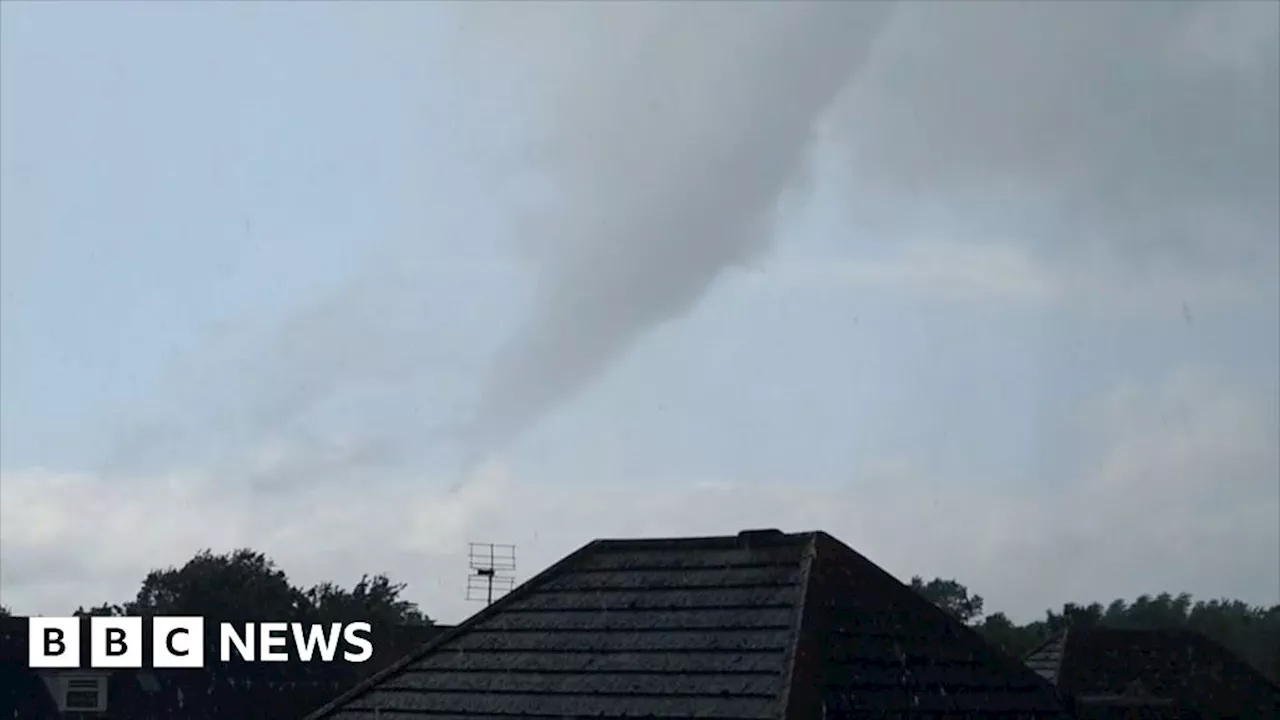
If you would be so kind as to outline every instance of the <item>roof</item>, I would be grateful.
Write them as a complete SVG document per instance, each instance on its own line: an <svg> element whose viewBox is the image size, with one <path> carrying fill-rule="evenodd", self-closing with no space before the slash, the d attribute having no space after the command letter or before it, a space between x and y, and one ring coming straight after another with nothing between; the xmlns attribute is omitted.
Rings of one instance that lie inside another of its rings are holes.
<svg viewBox="0 0 1280 720"><path fill-rule="evenodd" d="M1045 677L1082 704L1111 705L1143 703L1178 708L1183 716L1190 712L1208 717L1280 718L1280 689L1260 672L1211 639L1188 629L1139 630L1098 627L1086 629L1075 629L1054 638L1027 656L1027 663L1038 670L1056 665Z"/></svg>
<svg viewBox="0 0 1280 720"><path fill-rule="evenodd" d="M1064 632L1051 638L1039 647L1032 651L1025 661L1031 669L1048 682L1056 684L1061 667L1067 634Z"/></svg>
<svg viewBox="0 0 1280 720"><path fill-rule="evenodd" d="M977 712L985 716L1060 717L1061 706L1053 689L1023 665L990 646L976 634L862 556L826 534L755 531L724 537L653 540L599 540L588 544L457 627L313 714L310 720L363 720L417 717L500 717L797 718L851 716L865 712L910 712L912 717Z"/></svg>

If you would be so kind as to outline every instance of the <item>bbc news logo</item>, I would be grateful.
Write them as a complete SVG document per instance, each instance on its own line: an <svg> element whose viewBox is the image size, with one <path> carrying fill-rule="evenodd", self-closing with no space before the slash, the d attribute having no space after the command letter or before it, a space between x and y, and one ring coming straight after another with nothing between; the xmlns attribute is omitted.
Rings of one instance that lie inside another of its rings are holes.
<svg viewBox="0 0 1280 720"><path fill-rule="evenodd" d="M217 625L219 660L225 663L238 659L249 662L333 662L338 658L350 663L363 663L372 658L371 627L367 622L320 624L267 622L242 624L222 623ZM143 617L91 617L89 621L89 668L144 668L143 650L146 643ZM205 618L159 616L151 618L151 668L202 668L206 663ZM82 617L57 618L33 617L29 619L29 666L33 668L82 668Z"/></svg>

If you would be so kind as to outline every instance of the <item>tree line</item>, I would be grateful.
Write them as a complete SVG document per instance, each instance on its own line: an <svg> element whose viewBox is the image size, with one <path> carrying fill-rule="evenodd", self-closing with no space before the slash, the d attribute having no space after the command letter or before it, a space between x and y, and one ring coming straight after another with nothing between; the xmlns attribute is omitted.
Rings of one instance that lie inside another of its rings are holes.
<svg viewBox="0 0 1280 720"><path fill-rule="evenodd" d="M1085 605L1067 602L1058 610L1047 610L1044 618L1024 624L1015 623L1001 611L985 615L984 600L956 580L936 578L927 582L917 575L909 583L913 589L983 635L991 642L1015 657L1024 657L1043 643L1069 628L1167 629L1172 628L1188 629L1206 636L1227 648L1275 681L1280 681L1280 605L1256 606L1233 599L1196 600L1188 593L1142 595L1132 601L1117 599L1105 605L1098 602Z"/></svg>
<svg viewBox="0 0 1280 720"><path fill-rule="evenodd" d="M134 598L119 604L106 603L77 609L76 615L197 615L230 622L268 619L305 622L368 622L380 628L435 624L416 604L401 597L406 585L392 581L386 574L366 575L349 589L330 582L304 587L294 585L283 570L262 553L241 548L221 555L205 549L181 566L152 570L143 580ZM954 579L935 578L927 581L917 575L910 580L911 588L975 630L1012 656L1022 657L1067 628L1110 627L1140 629L1184 628L1200 632L1236 653L1271 678L1280 680L1280 604L1264 608L1233 599L1195 600L1187 593L1144 595L1130 601L1118 598L1106 605L1065 603L1060 610L1048 610L1042 619L1019 625L1002 612L986 614L983 598ZM10 614L0 605L0 616Z"/></svg>
<svg viewBox="0 0 1280 720"><path fill-rule="evenodd" d="M76 616L165 615L205 616L225 622L275 621L319 623L367 621L376 627L389 628L401 625L430 625L434 623L415 603L401 598L406 584L394 582L385 574L363 577L349 589L328 581L308 587L294 585L275 562L262 553L247 549L241 549L223 554L202 550L182 566L152 570L143 580L134 598L121 603L104 603L87 608L82 606L75 611ZM0 614L8 614L8 610L0 605Z"/></svg>

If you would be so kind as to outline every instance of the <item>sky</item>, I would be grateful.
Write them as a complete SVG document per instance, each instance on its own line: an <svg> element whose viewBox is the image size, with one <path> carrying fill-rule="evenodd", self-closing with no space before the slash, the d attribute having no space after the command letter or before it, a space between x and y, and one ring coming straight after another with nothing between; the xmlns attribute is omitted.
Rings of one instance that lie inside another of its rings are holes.
<svg viewBox="0 0 1280 720"><path fill-rule="evenodd" d="M199 550L251 547L271 555L296 583L350 582L385 571L434 619L455 623L480 607L465 599L468 542L515 543L521 580L595 538L726 534L759 527L830 532L897 576L955 577L1020 622L1056 606L1166 591L1280 603L1280 4L1139 1L1106 3L538 3L3 3L0 7L0 601L17 613L54 615L131 598L149 569L179 565Z"/></svg>

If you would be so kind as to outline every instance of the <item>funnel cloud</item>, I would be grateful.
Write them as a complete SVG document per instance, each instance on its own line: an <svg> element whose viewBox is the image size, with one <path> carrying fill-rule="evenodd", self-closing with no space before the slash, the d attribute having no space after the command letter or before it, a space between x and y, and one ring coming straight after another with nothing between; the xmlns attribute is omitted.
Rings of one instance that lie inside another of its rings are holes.
<svg viewBox="0 0 1280 720"><path fill-rule="evenodd" d="M534 248L540 276L527 323L497 357L470 430L476 456L499 451L530 425L599 374L648 329L685 314L724 269L752 259L768 245L773 209L803 166L816 123L864 61L888 13L887 3L830 3L537 5L538 15L524 15L512 5L479 13L480 31L518 51L511 61L528 68L525 89L532 85L542 124L535 129L537 163L552 189L552 200L525 224L521 244Z"/></svg>

